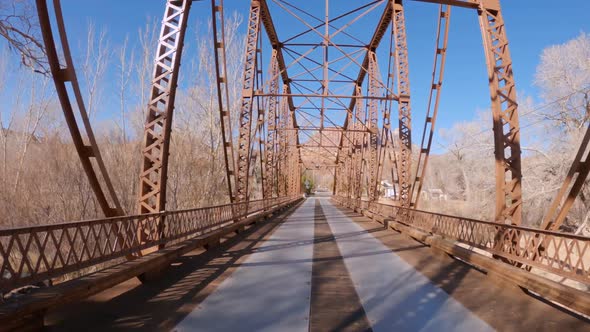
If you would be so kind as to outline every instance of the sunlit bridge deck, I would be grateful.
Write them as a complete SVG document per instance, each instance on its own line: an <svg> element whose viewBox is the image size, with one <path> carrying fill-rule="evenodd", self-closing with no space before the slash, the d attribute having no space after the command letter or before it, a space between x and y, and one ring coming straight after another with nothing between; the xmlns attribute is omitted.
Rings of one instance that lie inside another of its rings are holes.
<svg viewBox="0 0 590 332"><path fill-rule="evenodd" d="M46 324L50 330L97 330L253 331L472 331L513 330L554 331L558 328L569 331L588 329L587 321L498 280L466 264L434 251L426 245L345 208L337 207L327 196L308 199L286 213L249 229L243 233L224 238L220 247L209 251L195 250L176 260L160 279L143 284L134 279L82 301L48 313L46 317Z"/></svg>

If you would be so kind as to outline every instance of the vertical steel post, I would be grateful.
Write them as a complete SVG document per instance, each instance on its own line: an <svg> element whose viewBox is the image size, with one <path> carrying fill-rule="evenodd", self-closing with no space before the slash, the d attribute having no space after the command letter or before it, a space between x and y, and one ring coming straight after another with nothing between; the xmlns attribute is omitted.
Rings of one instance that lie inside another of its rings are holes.
<svg viewBox="0 0 590 332"><path fill-rule="evenodd" d="M399 136L400 142L400 154L399 167L400 195L401 205L409 208L410 204L411 180L410 182L412 157L411 150L411 113L410 94L409 73L408 54L404 10L401 0L397 0L393 6L393 22L394 36L396 48L396 70L398 101Z"/></svg>
<svg viewBox="0 0 590 332"><path fill-rule="evenodd" d="M479 12L479 19L487 65L492 106L495 156L496 190L496 208L495 221L516 225L520 225L522 216L522 192L521 183L522 179L521 164L520 130L515 86L512 69L512 63L503 19L498 1L481 0Z"/></svg>
<svg viewBox="0 0 590 332"><path fill-rule="evenodd" d="M224 23L223 0L211 0L212 6L212 21L213 39L217 93L217 98L220 116L220 126L226 170L226 178L230 203L235 202L235 160L233 142L233 133L231 124L228 82L227 64L226 59L225 30Z"/></svg>
<svg viewBox="0 0 590 332"><path fill-rule="evenodd" d="M277 118L276 114L278 101L276 94L278 94L279 82L279 70L276 49L273 49L271 59L269 78L269 92L266 122L267 120L266 149L265 176L264 186L265 198L270 198L276 196L276 168L275 164L276 152L277 122Z"/></svg>
<svg viewBox="0 0 590 332"><path fill-rule="evenodd" d="M165 210L168 162L172 121L177 84L184 37L189 12L192 1L188 0L182 1L168 0L166 4L155 62L152 87L144 133L143 146L142 150L143 160L140 176L140 192L138 213L142 214L159 212Z"/></svg>
<svg viewBox="0 0 590 332"><path fill-rule="evenodd" d="M351 135L348 130L344 130L340 133L341 135L340 141L343 143L338 145L338 149L336 157L336 167L335 171L334 180L333 195L344 196L346 191L350 185L350 179L349 174L347 174L350 164L350 153L349 155L350 142L352 139ZM346 116L346 122L352 125L352 112L347 111Z"/></svg>
<svg viewBox="0 0 590 332"><path fill-rule="evenodd" d="M278 175L278 193L279 197L287 196L288 192L287 184L288 180L288 162L287 160L288 154L287 150L289 141L288 138L289 131L287 130L290 117L289 112L289 105L286 97L282 97L279 104L280 112L278 121L279 125L278 132L279 132L278 157L277 163ZM286 85L283 85L283 91L286 91Z"/></svg>
<svg viewBox="0 0 590 332"><path fill-rule="evenodd" d="M368 150L368 157L369 179L367 187L368 196L370 201L378 200L378 186L379 182L378 175L378 137L379 131L378 126L379 104L379 100L375 99L368 99L368 119L369 139L367 148ZM380 97L380 76L379 69L375 52L370 51L369 57L368 80L368 97Z"/></svg>
<svg viewBox="0 0 590 332"><path fill-rule="evenodd" d="M356 98L356 111L353 128L355 131L355 137L353 151L353 182L354 180L353 192L354 198L362 198L362 184L363 156L365 133L357 131L365 127L362 125L366 123L366 117L363 103L364 101L360 98ZM362 94L362 87L357 85L356 88L356 95L359 96Z"/></svg>
<svg viewBox="0 0 590 332"><path fill-rule="evenodd" d="M100 207L106 217L111 217L124 215L123 209L119 201L104 163L87 113L79 86L75 69L71 55L63 18L60 1L54 1L54 12L65 64L63 68L58 55L57 46L54 39L46 0L37 0L36 5L44 44L52 76L60 103L75 147L83 168ZM68 82L74 95L77 107L83 126L78 123L67 87ZM100 177L106 188L106 193L101 184Z"/></svg>
<svg viewBox="0 0 590 332"><path fill-rule="evenodd" d="M238 152L236 187L236 199L239 203L249 200L248 185L249 179L250 157L251 133L252 116L253 92L256 76L257 54L257 41L259 36L260 24L260 3L256 0L251 0L247 30L244 68L240 109Z"/></svg>
<svg viewBox="0 0 590 332"><path fill-rule="evenodd" d="M424 181L436 123L440 98L446 60L448 37L450 23L451 5L439 5L439 14L435 54L427 111L422 137L419 157L416 167L416 172L411 194L411 206L417 208L420 200L420 194Z"/></svg>

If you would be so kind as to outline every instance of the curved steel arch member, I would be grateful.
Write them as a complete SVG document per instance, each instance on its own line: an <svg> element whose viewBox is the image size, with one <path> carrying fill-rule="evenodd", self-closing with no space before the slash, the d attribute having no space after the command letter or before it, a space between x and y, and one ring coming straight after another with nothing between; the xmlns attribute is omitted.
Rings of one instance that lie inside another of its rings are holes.
<svg viewBox="0 0 590 332"><path fill-rule="evenodd" d="M223 0L211 0L212 10L212 24L213 36L214 56L216 67L216 80L219 110L220 114L220 125L224 154L224 159L226 167L226 177L228 188L228 192L230 203L234 203L235 199L234 185L235 183L235 161L233 143L233 134L229 109L230 105L229 98L227 64L225 53L225 28L223 6Z"/></svg>
<svg viewBox="0 0 590 332"><path fill-rule="evenodd" d="M414 179L411 194L411 206L417 209L421 196L421 190L423 186L429 159L439 107L446 60L451 11L451 5L439 5L439 13L433 69L426 114L417 164L415 170Z"/></svg>
<svg viewBox="0 0 590 332"><path fill-rule="evenodd" d="M140 175L139 202L138 212L142 214L159 212L165 210L169 151L172 121L180 63L188 17L192 0L167 0L156 55L150 98L144 131L142 154L143 158Z"/></svg>
<svg viewBox="0 0 590 332"><path fill-rule="evenodd" d="M237 165L236 190L236 198L238 203L249 200L248 189L248 181L250 162L250 156L252 113L252 106L254 95L254 88L256 72L257 56L257 44L260 28L260 2L256 0L251 0L247 30L242 92L242 98L240 106L239 135Z"/></svg>
<svg viewBox="0 0 590 332"><path fill-rule="evenodd" d="M499 0L414 0L421 2L427 2L473 9L478 11L480 28L483 41L485 57L488 70L489 87L491 96L493 121L495 164L496 194L495 221L517 225L521 225L522 213L522 179L519 116L509 46ZM400 183L403 179L402 169L406 169L403 165L400 169ZM395 0L397 5L401 5L402 0ZM404 93L400 91L400 104ZM400 139L402 130L400 122ZM402 183L402 197L404 188ZM405 162L403 157L401 163Z"/></svg>
<svg viewBox="0 0 590 332"><path fill-rule="evenodd" d="M61 65L57 50L57 46L54 38L47 4L47 0L37 0L36 5L42 34L50 69L60 103L75 147L92 189L103 212L106 217L123 216L124 212L115 191L104 163L92 129L80 90L69 47L60 1L53 0L54 14L66 66ZM81 127L77 121L68 90L68 83L75 97L75 101L84 126ZM102 177L102 186L100 179Z"/></svg>

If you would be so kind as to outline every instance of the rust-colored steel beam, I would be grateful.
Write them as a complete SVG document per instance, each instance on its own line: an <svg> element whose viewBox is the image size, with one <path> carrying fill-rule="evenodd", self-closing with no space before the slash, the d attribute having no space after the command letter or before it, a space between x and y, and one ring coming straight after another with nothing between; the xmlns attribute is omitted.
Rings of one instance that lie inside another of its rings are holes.
<svg viewBox="0 0 590 332"><path fill-rule="evenodd" d="M568 172L565 180L557 195L553 201L546 215L540 228L544 230L558 231L560 226L562 225L582 188L587 178L590 171L590 149L589 145L590 139L590 124L587 129L571 167Z"/></svg>
<svg viewBox="0 0 590 332"><path fill-rule="evenodd" d="M292 93L290 85L291 81L288 74L282 50L282 45L278 37L266 0L259 0L260 10L260 19L264 27L272 48L277 50L277 59L280 73L282 80L284 86L282 90L284 94L290 94ZM289 95L287 98L288 105L290 110L294 128L298 128L295 112L296 107L294 105L293 98ZM299 144L299 135L296 133L297 144ZM299 159L301 159L301 153L299 150Z"/></svg>
<svg viewBox="0 0 590 332"><path fill-rule="evenodd" d="M174 107L179 69L189 11L192 1L188 0L181 1L167 0L157 50L150 98L144 131L142 154L143 160L140 176L139 203L138 213L142 214L159 212L165 210L166 198L166 189L170 140Z"/></svg>
<svg viewBox="0 0 590 332"><path fill-rule="evenodd" d="M287 150L289 142L288 135L290 131L282 130L279 132L278 155L277 165L278 179L278 188L279 197L285 196L288 190L287 186L288 178L288 157ZM287 98L283 97L280 102L278 125L280 129L288 128L288 119L290 118ZM283 89L285 89L287 85L283 85Z"/></svg>
<svg viewBox="0 0 590 332"><path fill-rule="evenodd" d="M337 95L329 94L331 95L315 94L292 94L294 93L273 94L262 92L256 92L253 96L271 97L269 96L282 97L298 97L317 98L328 99L332 98L337 99L353 99L376 100L389 100L390 98L382 96L373 96L359 95L361 96L353 95Z"/></svg>
<svg viewBox="0 0 590 332"><path fill-rule="evenodd" d="M516 92L512 69L512 64L504 22L499 6L495 1L482 1L479 12L479 19L488 70L492 107L495 154L496 192L496 210L495 221L517 225L521 225L522 213L522 192L521 183L522 179L521 164L520 131L518 112L518 105L516 101Z"/></svg>
<svg viewBox="0 0 590 332"><path fill-rule="evenodd" d="M398 102L398 113L400 150L399 167L400 195L401 205L404 207L410 207L411 179L411 164L412 160L411 147L411 115L410 92L408 55L404 9L401 0L396 0L393 9L393 28L396 51L395 61L396 65L396 71Z"/></svg>
<svg viewBox="0 0 590 332"><path fill-rule="evenodd" d="M488 75L492 106L495 158L496 194L495 221L519 225L522 219L522 182L520 136L520 129L515 86L512 69L512 64L505 27L501 10L499 0L413 0L415 1L428 2L477 9L484 47L485 57L488 69Z"/></svg>
<svg viewBox="0 0 590 332"><path fill-rule="evenodd" d="M352 167L352 174L354 183L353 188L353 194L355 198L361 198L363 190L362 189L363 167L365 143L365 133L356 132L353 137L355 137L352 152L353 156ZM357 103L355 113L354 126L357 130L360 126L360 122L366 123L366 115L363 103L360 99L357 99ZM357 85L355 94L361 94L362 87L358 86Z"/></svg>
<svg viewBox="0 0 590 332"><path fill-rule="evenodd" d="M323 131L328 132L349 133L355 132L359 132L368 133L369 131L370 130L364 129L357 130L350 128L346 130L345 130L341 128L328 127L324 127ZM321 129L318 127L300 127L296 129L295 128L291 128L279 129L282 130L296 130L301 132L308 131L318 131ZM334 147L336 148L340 147L338 145L330 146L330 147ZM301 146L305 146L305 144L301 144ZM347 114L349 114L348 111Z"/></svg>
<svg viewBox="0 0 590 332"><path fill-rule="evenodd" d="M250 156L251 134L252 115L253 93L256 76L257 54L257 45L260 29L260 2L256 0L252 0L251 3L248 18L243 78L242 85L242 94L240 106L239 134L237 168L236 189L236 198L238 202L243 202L249 199L248 185L249 179Z"/></svg>
<svg viewBox="0 0 590 332"><path fill-rule="evenodd" d="M397 161L396 150L393 138L393 134L390 130L388 134L390 136L386 138L388 140L388 144L386 145L386 149L385 153L387 153L389 159L392 166L391 169L391 174L392 182L394 193L394 198L399 198L397 193L399 190L399 169Z"/></svg>
<svg viewBox="0 0 590 332"><path fill-rule="evenodd" d="M451 6L447 5L440 5L439 10L439 14L434 62L432 76L431 87L429 95L426 117L422 136L421 145L414 181L412 186L411 199L411 206L417 208L419 203L421 190L423 186L436 123L444 74L446 59L448 40L448 35L450 24Z"/></svg>
<svg viewBox="0 0 590 332"><path fill-rule="evenodd" d="M355 82L357 86L362 86L362 85L367 74L369 62L369 51L375 51L380 44L392 20L392 0L389 0L381 16L370 42L367 46L367 52L364 58ZM357 103L355 99L351 99L347 111L352 114ZM347 129L349 125L349 117L346 117L342 128ZM355 88L352 93L352 97L357 96L357 89ZM342 136L339 145L342 146L344 142ZM338 151L341 151L340 147Z"/></svg>
<svg viewBox="0 0 590 332"><path fill-rule="evenodd" d="M66 63L65 67L61 66L53 33L46 0L37 0L36 4L45 50L58 97L76 150L98 203L105 217L119 217L124 215L125 213L119 201L104 163L89 120L79 86L69 47L60 1L56 0L53 4L55 19L58 29L63 56ZM115 239L113 243L123 249L128 248L131 244L123 235L120 226L116 223L109 226L109 231ZM83 123L83 128L78 125L67 88L68 81L74 94L79 113ZM111 201L109 202L98 177L100 175ZM85 131L87 144L86 145L81 129ZM97 170L92 162L93 157L97 168ZM127 258L132 259L131 254L127 254Z"/></svg>
<svg viewBox="0 0 590 332"><path fill-rule="evenodd" d="M271 198L277 194L276 190L277 186L276 171L275 163L276 153L277 121L277 112L278 99L276 95L278 93L279 85L278 79L279 75L279 70L277 58L277 50L273 48L271 59L269 77L269 91L266 122L267 120L266 149L265 176L266 176L264 188L265 198Z"/></svg>
<svg viewBox="0 0 590 332"><path fill-rule="evenodd" d="M379 181L381 180L385 164L385 158L388 157L390 162L391 176L392 182L394 185L394 193L396 192L397 168L397 164L395 161L395 151L391 129L391 111L393 107L393 97L391 99L385 102L383 110L383 118L382 123L380 144L378 152L378 166L377 177ZM389 56L388 61L386 85L387 92L393 91L393 85L396 83L393 74L396 63L392 57L395 48L394 37L394 31L392 26L390 35ZM386 96L390 97L389 92ZM380 182L376 185L380 186Z"/></svg>
<svg viewBox="0 0 590 332"><path fill-rule="evenodd" d="M68 42L60 1L54 1L54 18L57 25L65 66L61 65L57 50L57 46L54 38L46 0L37 0L36 5L44 44L50 69L57 93L73 142L94 194L101 209L106 217L123 216L124 212L119 201L104 163L92 129L79 86ZM72 90L83 126L78 124L67 87L68 83ZM92 163L93 159L97 167ZM106 193L102 186L106 187ZM102 185L100 180L102 177Z"/></svg>
<svg viewBox="0 0 590 332"><path fill-rule="evenodd" d="M367 122L370 130L367 150L368 148L368 157L369 179L367 187L367 192L369 200L372 201L378 200L378 186L379 182L378 175L378 140L379 130L378 126L379 108L380 105L378 99L372 99L367 102L368 111L367 113L368 117ZM371 97L378 97L380 94L380 73L375 52L371 51L369 59L369 68L368 95Z"/></svg>
<svg viewBox="0 0 590 332"><path fill-rule="evenodd" d="M226 178L230 203L235 202L235 194L234 190L235 184L235 161L233 141L233 134L231 122L229 94L227 76L228 78L226 57L223 0L211 0L212 12L212 21L213 39L217 95L218 108L220 116L220 126L226 170Z"/></svg>
<svg viewBox="0 0 590 332"><path fill-rule="evenodd" d="M413 0L411 1L422 2L433 3L445 5L449 5L459 7L475 9L479 9L482 2L486 8L493 10L499 10L500 8L499 4L499 0Z"/></svg>
<svg viewBox="0 0 590 332"><path fill-rule="evenodd" d="M298 148L296 148L296 131L291 130L286 132L287 136L287 140L285 148L287 153L287 161L286 165L288 170L287 189L287 195L295 195L299 193L300 175L300 171L298 153ZM287 119L286 124L287 128L293 128L293 122L292 117L287 115Z"/></svg>
<svg viewBox="0 0 590 332"><path fill-rule="evenodd" d="M354 127L347 130L341 129L341 137L340 141L343 143L333 147L338 148L335 164L341 166L336 169L334 174L333 195L343 195L347 190L350 184L350 178L348 172L350 165L350 156L347 145L350 145L351 139L350 135L353 135L357 132ZM352 123L352 113L347 111L345 122ZM343 150L347 153L342 157ZM323 129L326 131L327 127Z"/></svg>
<svg viewBox="0 0 590 332"><path fill-rule="evenodd" d="M264 198L265 178L266 180L265 171L265 138L264 134L265 126L265 107L264 102L267 101L262 98L255 98L256 103L254 104L257 112L257 120L256 127L253 133L253 143L251 147L251 157L250 161L251 165L255 165L257 157L260 162L259 167L261 190L262 197ZM256 76L255 85L253 91L261 90L264 80L263 72L264 70L262 51L262 44L261 31L259 30L258 44L256 62ZM256 177L255 168L251 168L249 181L257 181ZM253 153L256 143L258 141L258 154ZM249 190L249 196L255 192L252 187Z"/></svg>

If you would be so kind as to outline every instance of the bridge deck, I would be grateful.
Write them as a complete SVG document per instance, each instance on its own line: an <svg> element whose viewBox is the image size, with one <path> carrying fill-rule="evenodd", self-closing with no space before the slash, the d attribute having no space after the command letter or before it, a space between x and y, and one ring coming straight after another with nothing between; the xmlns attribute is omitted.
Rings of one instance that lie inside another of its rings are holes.
<svg viewBox="0 0 590 332"><path fill-rule="evenodd" d="M245 234L227 239L218 250L192 252L176 262L162 278L143 285L134 280L73 305L48 314L45 323L53 330L158 329L218 331L328 331L419 331L445 331L456 330L471 331L533 329L537 331L563 329L570 331L588 329L588 323L513 288L498 286L482 273L462 263L433 253L428 247L347 210L336 207L326 198L312 198L307 200L291 214L249 230Z"/></svg>

